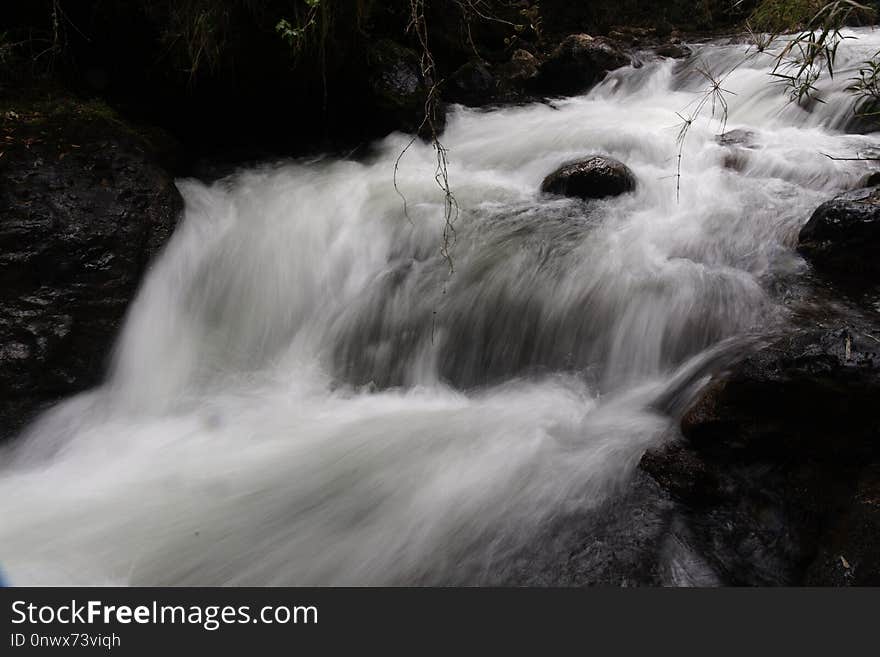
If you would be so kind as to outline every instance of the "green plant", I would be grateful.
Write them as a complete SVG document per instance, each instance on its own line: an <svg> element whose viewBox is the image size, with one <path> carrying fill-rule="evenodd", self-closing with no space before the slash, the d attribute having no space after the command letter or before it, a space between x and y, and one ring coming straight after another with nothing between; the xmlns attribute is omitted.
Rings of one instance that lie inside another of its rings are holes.
<svg viewBox="0 0 880 657"><path fill-rule="evenodd" d="M863 63L859 70L857 75L849 89L856 97L855 111L858 116L865 117L877 117L880 113L880 51L870 59Z"/></svg>
<svg viewBox="0 0 880 657"><path fill-rule="evenodd" d="M709 82L709 87L702 91L690 112L683 110L677 113L681 121L677 138L676 196L680 194L682 153L690 129L698 117L710 106L713 119L720 112L722 133L726 125L728 106L725 96L732 93L722 87L724 80L743 64L760 53L767 52L784 32L795 32L787 37L780 51L774 55L774 65L769 74L786 85L791 101L799 103L808 100L823 102L816 94L816 83L826 74L833 79L835 72L835 61L839 45L846 38L841 29L854 17L874 17L874 10L853 0L823 0L813 15L804 20L805 12L818 4L812 0L764 0L753 14L747 28L754 51L748 53L724 74L714 74L704 65L699 65L695 70ZM880 51L860 67L858 76L848 88L854 94L854 112L863 117L880 117ZM773 27L772 33L756 31L752 24Z"/></svg>
<svg viewBox="0 0 880 657"><path fill-rule="evenodd" d="M835 60L839 45L846 37L842 34L841 30L853 16L874 14L872 9L852 0L836 0L821 6L817 12L807 22L806 27L789 39L778 54L771 74L788 87L790 96L793 101L800 102L807 100L822 100L816 97L816 83L825 73L833 79L835 72Z"/></svg>
<svg viewBox="0 0 880 657"><path fill-rule="evenodd" d="M809 22L823 6L823 0L762 0L748 18L748 27L756 32L772 34L779 34L799 29L805 29L809 26Z"/></svg>
<svg viewBox="0 0 880 657"><path fill-rule="evenodd" d="M295 55L300 54L308 43L310 33L318 26L319 10L327 7L328 3L321 0L303 0L306 7L305 16L294 18L293 24L286 18L280 19L275 27L276 32L290 47Z"/></svg>
<svg viewBox="0 0 880 657"><path fill-rule="evenodd" d="M146 0L144 7L147 17L158 26L163 53L175 68L187 75L192 84L205 68L214 73L221 67L229 36L232 30L237 2L246 2L247 0L220 3L209 0Z"/></svg>
<svg viewBox="0 0 880 657"><path fill-rule="evenodd" d="M525 22L519 22L515 23L498 19L494 19L509 25L513 30L514 34L505 38L504 42L508 46L512 46L525 34L529 31L533 34L535 39L539 42L543 40L543 19L539 3L526 3L523 7L519 9L519 14Z"/></svg>

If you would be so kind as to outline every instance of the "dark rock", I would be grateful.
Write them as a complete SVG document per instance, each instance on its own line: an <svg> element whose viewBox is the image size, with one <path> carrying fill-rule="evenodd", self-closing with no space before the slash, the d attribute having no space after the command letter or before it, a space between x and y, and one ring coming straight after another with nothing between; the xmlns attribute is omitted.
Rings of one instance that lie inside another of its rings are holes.
<svg viewBox="0 0 880 657"><path fill-rule="evenodd" d="M655 48L655 52L658 56L676 59L684 59L689 57L692 53L691 49L688 47L679 43L667 43Z"/></svg>
<svg viewBox="0 0 880 657"><path fill-rule="evenodd" d="M724 167L738 171L744 170L751 157L750 151L756 150L761 147L757 144L755 133L751 131L743 129L735 129L723 133L717 137L717 141L720 145L728 147L728 151L724 154L723 163Z"/></svg>
<svg viewBox="0 0 880 657"><path fill-rule="evenodd" d="M448 101L475 107L504 103L518 103L537 100L530 87L538 74L540 64L537 58L526 50L519 49L514 51L509 60L499 64L492 65L476 60L465 63L449 76L443 88L443 98Z"/></svg>
<svg viewBox="0 0 880 657"><path fill-rule="evenodd" d="M538 73L540 64L538 59L531 53L523 49L516 49L508 61L497 65L492 70L494 77L494 89L492 97L481 104L494 103L519 103L537 100L539 98L534 95L532 87Z"/></svg>
<svg viewBox="0 0 880 657"><path fill-rule="evenodd" d="M875 171L867 176L864 181L862 187L875 187L880 185L880 171Z"/></svg>
<svg viewBox="0 0 880 657"><path fill-rule="evenodd" d="M636 185L635 176L627 166L615 159L603 156L594 156L585 160L565 165L556 170L545 178L540 188L544 192L587 199L592 199L618 195L635 190Z"/></svg>
<svg viewBox="0 0 880 657"><path fill-rule="evenodd" d="M653 28L622 25L613 27L608 33L608 36L618 42L625 43L634 46L639 46L646 42L655 38L656 30Z"/></svg>
<svg viewBox="0 0 880 657"><path fill-rule="evenodd" d="M494 75L484 63L477 61L473 61L465 64L458 69L450 76L444 89L444 96L447 100L474 107L483 105L493 101L495 97L496 81Z"/></svg>
<svg viewBox="0 0 880 657"><path fill-rule="evenodd" d="M541 66L532 86L537 92L550 95L570 95L583 92L604 78L607 73L630 63L630 58L622 52L615 42L601 37L594 37L584 34L574 34L565 38Z"/></svg>
<svg viewBox="0 0 880 657"><path fill-rule="evenodd" d="M717 137L718 143L725 146L737 146L745 148L753 149L757 148L756 136L754 132L744 129L735 129L723 133Z"/></svg>
<svg viewBox="0 0 880 657"><path fill-rule="evenodd" d="M483 584L514 586L661 586L673 583L669 573L669 543L670 525L673 521L674 505L668 494L643 473L635 472L631 484L612 499L596 508L559 516L540 529L531 542L513 554L509 560L499 560L496 564L454 584L468 584L477 581Z"/></svg>
<svg viewBox="0 0 880 657"><path fill-rule="evenodd" d="M741 150L737 150L725 154L722 161L722 164L724 168L740 172L744 171L749 162L749 157L747 153Z"/></svg>
<svg viewBox="0 0 880 657"><path fill-rule="evenodd" d="M526 81L535 77L538 73L539 67L539 63L536 57L528 51L521 49L517 49L512 53L511 58L505 69L505 77L511 80L522 81Z"/></svg>
<svg viewBox="0 0 880 657"><path fill-rule="evenodd" d="M880 338L862 323L843 328L807 330L780 338L736 363L714 380L683 417L681 427L685 440L646 454L639 465L688 509L688 526L702 553L729 584L877 584L880 580L880 445L880 420L875 407L880 390Z"/></svg>
<svg viewBox="0 0 880 657"><path fill-rule="evenodd" d="M421 127L424 117L427 88L433 82L422 78L419 55L414 51L388 39L382 39L373 44L368 53L367 62L370 73L368 83L371 96L369 104L375 114L370 121L379 132L386 132L399 129L413 133ZM442 120L442 116L435 117L439 124Z"/></svg>
<svg viewBox="0 0 880 657"><path fill-rule="evenodd" d="M0 189L0 425L0 438L12 433L40 406L96 384L102 377L108 352L126 308L149 261L172 232L183 203L171 177L157 163L158 156L153 143L118 120L105 108L71 102L58 106L8 112L4 124L4 156L0 161L0 174L6 182Z"/></svg>
<svg viewBox="0 0 880 657"><path fill-rule="evenodd" d="M880 550L877 546L880 529L880 464L875 462L863 470L855 483L851 504L832 522L826 539L820 547L818 554L807 570L805 580L806 585L866 585L877 586L880 582Z"/></svg>
<svg viewBox="0 0 880 657"><path fill-rule="evenodd" d="M674 443L662 449L646 452L640 463L641 469L651 474L657 483L678 499L684 499L696 495L706 501L714 499L719 495L717 478L704 461L686 445L681 443ZM674 467L669 467L669 463L674 463Z"/></svg>
<svg viewBox="0 0 880 657"><path fill-rule="evenodd" d="M817 269L825 271L843 281L859 284L876 284L880 269L880 191L874 187L849 192L819 206L800 232L798 240L798 251L808 259Z"/></svg>

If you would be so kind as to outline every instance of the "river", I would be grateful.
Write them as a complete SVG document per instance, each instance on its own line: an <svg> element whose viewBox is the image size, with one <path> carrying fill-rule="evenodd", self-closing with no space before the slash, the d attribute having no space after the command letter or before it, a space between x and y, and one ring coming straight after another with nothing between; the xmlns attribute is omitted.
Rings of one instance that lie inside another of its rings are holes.
<svg viewBox="0 0 880 657"><path fill-rule="evenodd" d="M410 138L393 133L357 160L331 157L267 164L212 182L178 181L187 208L173 238L152 267L124 323L105 385L56 405L0 455L0 564L13 584L234 585L517 583L540 561L542 583L571 583L558 573L579 558L581 573L603 568L603 582L638 583L639 556L610 565L607 552L627 551L655 517L643 505L614 504L632 494L644 450L677 437L675 412L724 356L787 320L788 291L807 266L794 250L798 231L819 203L857 184L867 171L865 163L829 160L879 146L877 136L846 133L852 117L844 89L858 64L880 49L880 35L860 30L841 47L835 80L823 82L826 102L799 108L769 79L770 55L749 59L724 79L727 121L707 103L679 147L677 137L708 85L695 64L721 75L743 61L744 45L698 44L689 62L647 58L638 66L618 70L585 96L494 110L452 108L442 140L449 153L449 183L459 207L450 261L442 257L444 195L434 180L435 154L430 144L414 143L400 159L395 190L394 164ZM540 194L541 179L561 164L595 152L625 161L639 179L635 193L588 203ZM660 584L718 583L708 563L662 527L648 537ZM739 130L740 143L721 143L723 130ZM591 546L605 546L604 558L589 557Z"/></svg>

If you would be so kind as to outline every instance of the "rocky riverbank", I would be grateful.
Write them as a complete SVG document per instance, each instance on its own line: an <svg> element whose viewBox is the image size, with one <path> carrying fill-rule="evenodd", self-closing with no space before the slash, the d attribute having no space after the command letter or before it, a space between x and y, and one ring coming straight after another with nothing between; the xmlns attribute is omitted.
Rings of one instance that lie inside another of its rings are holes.
<svg viewBox="0 0 880 657"><path fill-rule="evenodd" d="M767 338L757 349L734 362L714 377L680 420L682 439L645 455L640 466L682 505L688 529L699 549L732 584L879 585L880 576L880 417L875 409L880 395L880 282L876 275L876 254L880 252L877 230L876 187L850 192L821 205L801 230L799 249L815 269L807 284L810 291L783 334Z"/></svg>
<svg viewBox="0 0 880 657"><path fill-rule="evenodd" d="M82 103L63 96L54 100L41 99L10 103L3 111L0 160L0 266L0 438L11 435L47 403L95 385L103 375L113 340L127 307L151 258L170 236L183 202L165 165L169 151L160 133L142 134L100 103Z"/></svg>

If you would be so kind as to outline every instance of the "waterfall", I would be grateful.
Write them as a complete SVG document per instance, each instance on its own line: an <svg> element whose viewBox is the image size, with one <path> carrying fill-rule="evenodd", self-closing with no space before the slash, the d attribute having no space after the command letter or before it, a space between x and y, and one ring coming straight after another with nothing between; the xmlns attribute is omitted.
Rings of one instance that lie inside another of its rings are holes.
<svg viewBox="0 0 880 657"><path fill-rule="evenodd" d="M415 142L400 159L395 188L394 164L410 137L392 133L359 160L326 158L267 164L212 182L178 181L187 206L176 233L152 267L126 318L105 384L48 410L0 455L0 565L15 584L249 585L491 583L551 524L577 524L582 537L603 523L611 502L627 492L645 449L676 437L675 420L660 401L697 380L725 353L787 321L785 292L806 265L793 250L799 230L819 203L860 183L866 163L830 160L878 146L876 135L847 133L853 115L844 90L857 64L880 49L880 35L857 29L841 47L835 79L823 82L826 104L793 105L769 77L770 55L752 57L726 77L727 123L707 105L678 144L680 125L708 86L696 64L722 75L743 60L743 45L703 44L687 63L655 58L613 73L586 95L539 104L483 110L452 108L442 140L449 153L449 181L459 207L450 264L441 255L444 197L435 180L432 145ZM559 165L598 152L626 162L639 180L635 193L589 202L541 195L540 180ZM743 144L718 140L721 131L742 131Z"/></svg>

